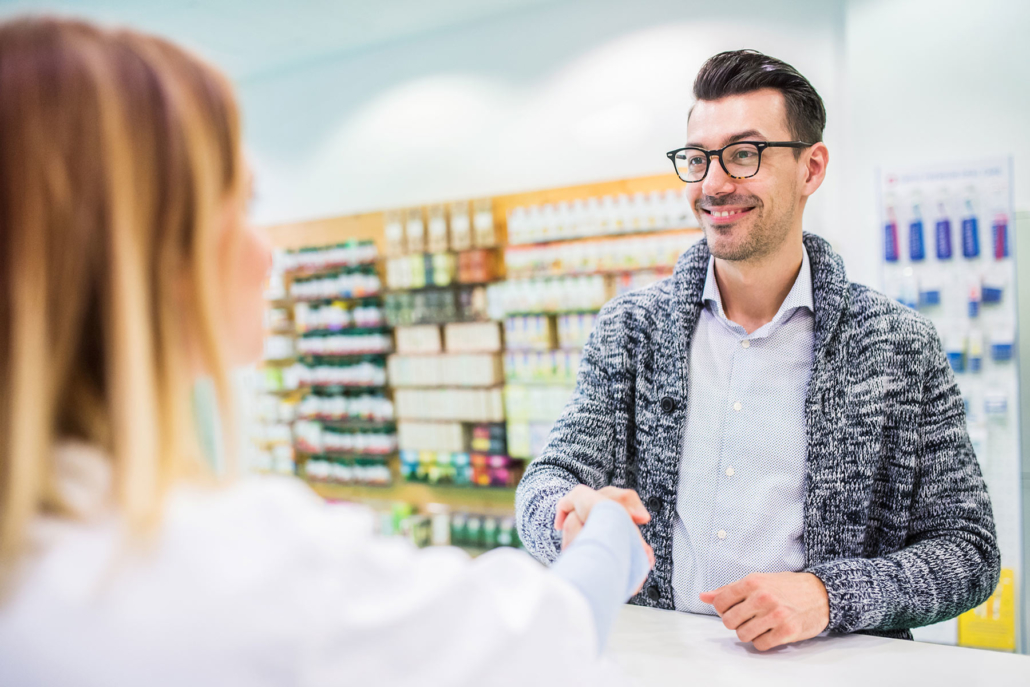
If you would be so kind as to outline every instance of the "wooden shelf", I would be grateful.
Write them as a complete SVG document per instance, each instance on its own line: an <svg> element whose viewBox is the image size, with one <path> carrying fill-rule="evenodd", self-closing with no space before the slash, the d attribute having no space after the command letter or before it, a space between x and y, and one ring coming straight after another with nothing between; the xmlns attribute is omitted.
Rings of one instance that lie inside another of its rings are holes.
<svg viewBox="0 0 1030 687"><path fill-rule="evenodd" d="M449 505L456 509L481 514L511 515L514 510L515 488L496 488L443 485L431 485L417 482L397 481L389 486L340 485L317 483L311 483L313 490L324 498L369 503L405 502L421 508L430 503L440 503Z"/></svg>

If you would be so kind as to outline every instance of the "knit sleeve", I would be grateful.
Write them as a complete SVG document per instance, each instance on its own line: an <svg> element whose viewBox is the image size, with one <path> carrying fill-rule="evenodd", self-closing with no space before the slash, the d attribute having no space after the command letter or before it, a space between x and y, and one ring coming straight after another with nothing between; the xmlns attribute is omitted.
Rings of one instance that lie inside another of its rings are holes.
<svg viewBox="0 0 1030 687"><path fill-rule="evenodd" d="M613 379L622 373L624 354L616 342L618 301L613 301L603 309L584 349L574 392L557 422L553 426L544 450L529 466L516 491L516 520L520 536L527 550L541 562L553 562L559 554L561 537L554 527L556 504L565 494L580 483L598 489L608 485L613 471L616 415L615 408L619 401Z"/></svg>
<svg viewBox="0 0 1030 687"><path fill-rule="evenodd" d="M920 417L921 446L917 459L917 479L911 507L909 532L905 548L890 555L869 559L851 558L820 564L808 569L825 583L830 603L830 631L841 631L906 629L948 620L983 602L993 592L1000 574L1000 558L990 500L968 435L962 398L936 332L931 329L926 347L926 369L923 379L923 402Z"/></svg>

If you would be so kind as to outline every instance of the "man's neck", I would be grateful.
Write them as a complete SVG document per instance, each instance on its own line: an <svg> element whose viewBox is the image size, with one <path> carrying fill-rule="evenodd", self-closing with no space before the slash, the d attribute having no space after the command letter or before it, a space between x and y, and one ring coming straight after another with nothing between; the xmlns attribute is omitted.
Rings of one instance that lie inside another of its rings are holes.
<svg viewBox="0 0 1030 687"><path fill-rule="evenodd" d="M774 318L797 278L803 261L803 248L801 232L794 233L774 252L756 261L737 262L715 259L714 272L726 318L740 325L750 334L769 322Z"/></svg>

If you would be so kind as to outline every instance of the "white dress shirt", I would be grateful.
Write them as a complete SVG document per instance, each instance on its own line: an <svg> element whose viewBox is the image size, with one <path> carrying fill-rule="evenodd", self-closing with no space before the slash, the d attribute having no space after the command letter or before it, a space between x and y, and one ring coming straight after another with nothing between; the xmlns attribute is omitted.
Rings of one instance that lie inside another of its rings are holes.
<svg viewBox="0 0 1030 687"><path fill-rule="evenodd" d="M690 348L686 427L673 532L673 587L677 610L713 614L715 609L699 600L698 595L733 582L753 572L801 571L804 565L803 521L807 447L805 399L813 361L814 305L809 257L805 247L799 276L773 319L751 334L726 318L714 273L714 257L710 261L702 298L704 303Z"/></svg>

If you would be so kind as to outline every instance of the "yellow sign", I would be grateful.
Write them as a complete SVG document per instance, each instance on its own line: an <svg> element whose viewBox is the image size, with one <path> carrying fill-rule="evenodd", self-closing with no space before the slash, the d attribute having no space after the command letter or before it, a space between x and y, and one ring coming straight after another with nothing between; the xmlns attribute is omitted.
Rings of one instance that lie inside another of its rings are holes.
<svg viewBox="0 0 1030 687"><path fill-rule="evenodd" d="M993 594L981 605L959 616L958 621L958 642L960 646L1008 651L1015 651L1016 645L1016 589L1013 569L1002 568L999 583Z"/></svg>

